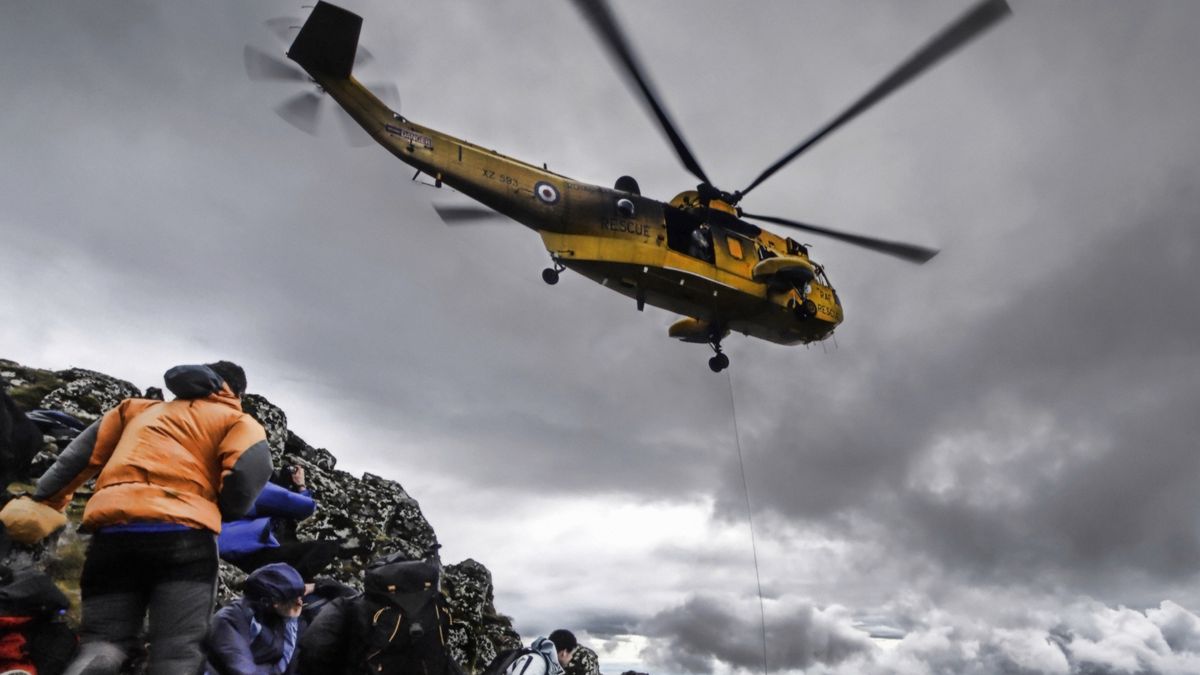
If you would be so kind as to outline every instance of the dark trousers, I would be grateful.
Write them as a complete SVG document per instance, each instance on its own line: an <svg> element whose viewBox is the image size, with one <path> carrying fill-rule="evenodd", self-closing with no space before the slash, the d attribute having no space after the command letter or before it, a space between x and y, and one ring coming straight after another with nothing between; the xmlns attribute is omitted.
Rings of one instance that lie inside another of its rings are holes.
<svg viewBox="0 0 1200 675"><path fill-rule="evenodd" d="M202 644L213 608L218 563L215 535L208 531L190 530L179 532L138 533L99 533L94 535L88 549L81 578L82 613L80 654L67 671L68 675L98 675L117 672L121 664L141 643L142 628L148 611L149 618L147 674L152 675L189 675L199 672L203 664Z"/></svg>
<svg viewBox="0 0 1200 675"><path fill-rule="evenodd" d="M340 542L329 540L318 540L284 543L276 547L266 548L240 557L235 561L230 561L245 572L249 573L267 564L281 562L289 564L299 572L304 581L311 583L316 575L323 571L337 556L340 549Z"/></svg>

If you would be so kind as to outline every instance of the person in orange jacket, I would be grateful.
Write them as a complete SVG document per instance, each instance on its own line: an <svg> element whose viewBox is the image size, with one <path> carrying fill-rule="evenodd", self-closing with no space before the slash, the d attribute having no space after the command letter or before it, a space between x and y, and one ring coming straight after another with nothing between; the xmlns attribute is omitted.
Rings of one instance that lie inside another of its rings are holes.
<svg viewBox="0 0 1200 675"><path fill-rule="evenodd" d="M151 675L197 674L203 665L202 643L212 611L218 570L216 538L223 518L238 518L248 510L272 472L264 428L240 408L246 388L245 372L236 364L222 361L204 365L175 366L164 375L167 387L178 398L169 402L146 399L126 399L76 437L39 481L33 498L62 511L78 488L95 475L95 491L85 507L82 528L93 533L81 575L82 613L80 653L67 671L68 675L117 673L139 643L144 620L149 612L148 671Z"/></svg>

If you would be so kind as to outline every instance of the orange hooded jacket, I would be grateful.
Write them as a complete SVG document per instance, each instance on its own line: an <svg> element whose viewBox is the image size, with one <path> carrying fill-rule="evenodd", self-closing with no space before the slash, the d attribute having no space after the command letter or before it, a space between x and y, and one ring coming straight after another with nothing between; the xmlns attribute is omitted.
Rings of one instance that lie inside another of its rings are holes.
<svg viewBox="0 0 1200 675"><path fill-rule="evenodd" d="M247 511L271 473L271 461L264 428L241 409L240 400L218 377L213 383L221 388L202 397L166 402L142 399L126 399L77 437L40 481L34 498L60 510L69 503L76 489L98 472L95 489L84 510L83 528L89 530L141 521L174 523L220 533L222 517L238 517Z"/></svg>

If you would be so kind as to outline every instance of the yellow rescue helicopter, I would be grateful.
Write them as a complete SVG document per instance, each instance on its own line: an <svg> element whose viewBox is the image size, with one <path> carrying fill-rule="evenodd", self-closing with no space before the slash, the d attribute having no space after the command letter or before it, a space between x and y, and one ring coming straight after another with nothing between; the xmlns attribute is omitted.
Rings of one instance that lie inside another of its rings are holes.
<svg viewBox="0 0 1200 675"><path fill-rule="evenodd" d="M669 328L669 336L688 342L707 343L715 353L708 365L716 373L730 364L720 344L731 331L786 345L824 340L844 318L842 304L822 267L811 259L805 246L747 221L755 220L815 233L917 263L928 261L937 250L841 232L793 220L744 212L739 205L746 195L817 142L1010 13L1004 0L984 0L942 31L861 98L782 157L742 189L729 193L713 185L671 120L604 0L575 1L656 119L685 168L701 183L665 202L642 196L635 179L622 175L611 188L578 181L413 122L390 108L351 74L357 59L364 57L358 45L362 18L328 2L318 2L285 54L305 71L249 46L245 50L246 71L256 78L310 81L335 100L372 139L439 186L448 185L488 208L443 208L438 211L447 222L500 213L540 233L553 264L542 272L547 284L557 283L560 272L568 268L635 300L639 311L649 304L685 316ZM281 116L310 131L318 95L308 91L279 107Z"/></svg>

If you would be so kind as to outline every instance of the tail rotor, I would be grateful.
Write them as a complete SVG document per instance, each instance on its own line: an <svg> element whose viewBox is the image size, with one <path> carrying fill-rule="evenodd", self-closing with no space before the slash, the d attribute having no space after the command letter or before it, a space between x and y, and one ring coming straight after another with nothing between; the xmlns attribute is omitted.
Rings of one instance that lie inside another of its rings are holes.
<svg viewBox="0 0 1200 675"><path fill-rule="evenodd" d="M337 110L333 113L347 143L357 148L371 144L371 138L343 109L327 99L322 89L302 68L288 60L252 45L246 45L243 52L244 67L250 80L260 82L300 83L310 86L309 90L291 96L273 108L276 114L295 128L311 135L321 135L325 126L321 120L328 115L323 110L331 105ZM266 28L287 48L298 34L303 21L293 17L276 17L265 21ZM393 110L399 113L400 99L398 88L392 82L374 82L362 84ZM374 62L374 55L360 44L355 51L354 64L356 68Z"/></svg>

